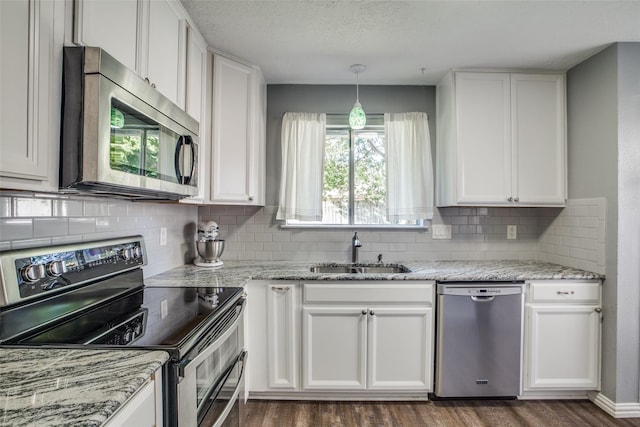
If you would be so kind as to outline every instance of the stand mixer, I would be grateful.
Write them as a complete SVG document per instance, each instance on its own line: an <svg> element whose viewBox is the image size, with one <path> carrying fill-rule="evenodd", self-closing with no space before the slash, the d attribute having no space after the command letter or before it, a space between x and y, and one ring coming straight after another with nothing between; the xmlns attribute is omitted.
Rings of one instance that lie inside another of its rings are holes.
<svg viewBox="0 0 640 427"><path fill-rule="evenodd" d="M199 257L194 258L194 264L197 266L212 268L221 268L224 262L219 259L224 250L225 240L216 239L219 228L216 222L212 221L207 221L198 223L198 234L196 243L196 247Z"/></svg>

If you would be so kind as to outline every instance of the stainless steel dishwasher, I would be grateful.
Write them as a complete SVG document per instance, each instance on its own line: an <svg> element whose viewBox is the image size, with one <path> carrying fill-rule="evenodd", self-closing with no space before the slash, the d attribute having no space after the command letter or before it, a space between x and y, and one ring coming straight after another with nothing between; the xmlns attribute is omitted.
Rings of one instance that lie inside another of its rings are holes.
<svg viewBox="0 0 640 427"><path fill-rule="evenodd" d="M524 300L523 283L468 282L464 283L438 283L437 288L437 343L435 397L510 397L520 394L521 362L521 336L523 327L522 316Z"/></svg>

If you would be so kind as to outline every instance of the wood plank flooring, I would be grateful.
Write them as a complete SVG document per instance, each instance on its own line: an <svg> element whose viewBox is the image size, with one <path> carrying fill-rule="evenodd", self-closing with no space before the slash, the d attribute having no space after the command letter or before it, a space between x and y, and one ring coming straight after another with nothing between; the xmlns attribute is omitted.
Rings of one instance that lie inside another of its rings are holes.
<svg viewBox="0 0 640 427"><path fill-rule="evenodd" d="M508 400L473 400L410 402L344 402L322 401L277 401L251 400L247 403L245 423L246 427L374 427L411 427L415 426L452 427L464 426L475 427L514 427L519 426L572 427L640 426L640 419L615 419L587 400L546 400L530 401Z"/></svg>

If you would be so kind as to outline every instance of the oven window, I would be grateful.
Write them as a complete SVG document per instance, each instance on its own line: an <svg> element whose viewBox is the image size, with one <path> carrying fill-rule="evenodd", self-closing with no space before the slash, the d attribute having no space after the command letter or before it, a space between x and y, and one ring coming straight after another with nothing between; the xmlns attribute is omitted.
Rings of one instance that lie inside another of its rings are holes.
<svg viewBox="0 0 640 427"><path fill-rule="evenodd" d="M197 406L199 414L207 410L211 403L219 392L223 384L224 376L233 365L240 351L239 338L239 333L236 328L236 332L230 335L228 339L222 343L220 347L215 351L196 368L197 400Z"/></svg>
<svg viewBox="0 0 640 427"><path fill-rule="evenodd" d="M175 173L174 159L175 147L180 135L165 127L120 101L112 98L111 104L110 151L110 167L115 170L175 183L179 182Z"/></svg>

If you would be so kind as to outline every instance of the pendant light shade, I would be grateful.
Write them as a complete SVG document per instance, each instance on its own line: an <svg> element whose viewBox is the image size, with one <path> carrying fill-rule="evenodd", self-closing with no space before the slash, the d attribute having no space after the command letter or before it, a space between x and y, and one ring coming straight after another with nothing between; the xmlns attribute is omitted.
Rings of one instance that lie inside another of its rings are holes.
<svg viewBox="0 0 640 427"><path fill-rule="evenodd" d="M356 130L365 128L366 123L366 115L359 101L359 88L358 75L366 69L366 66L359 64L355 64L350 67L351 71L356 74L356 101L349 115L349 122L350 128Z"/></svg>

